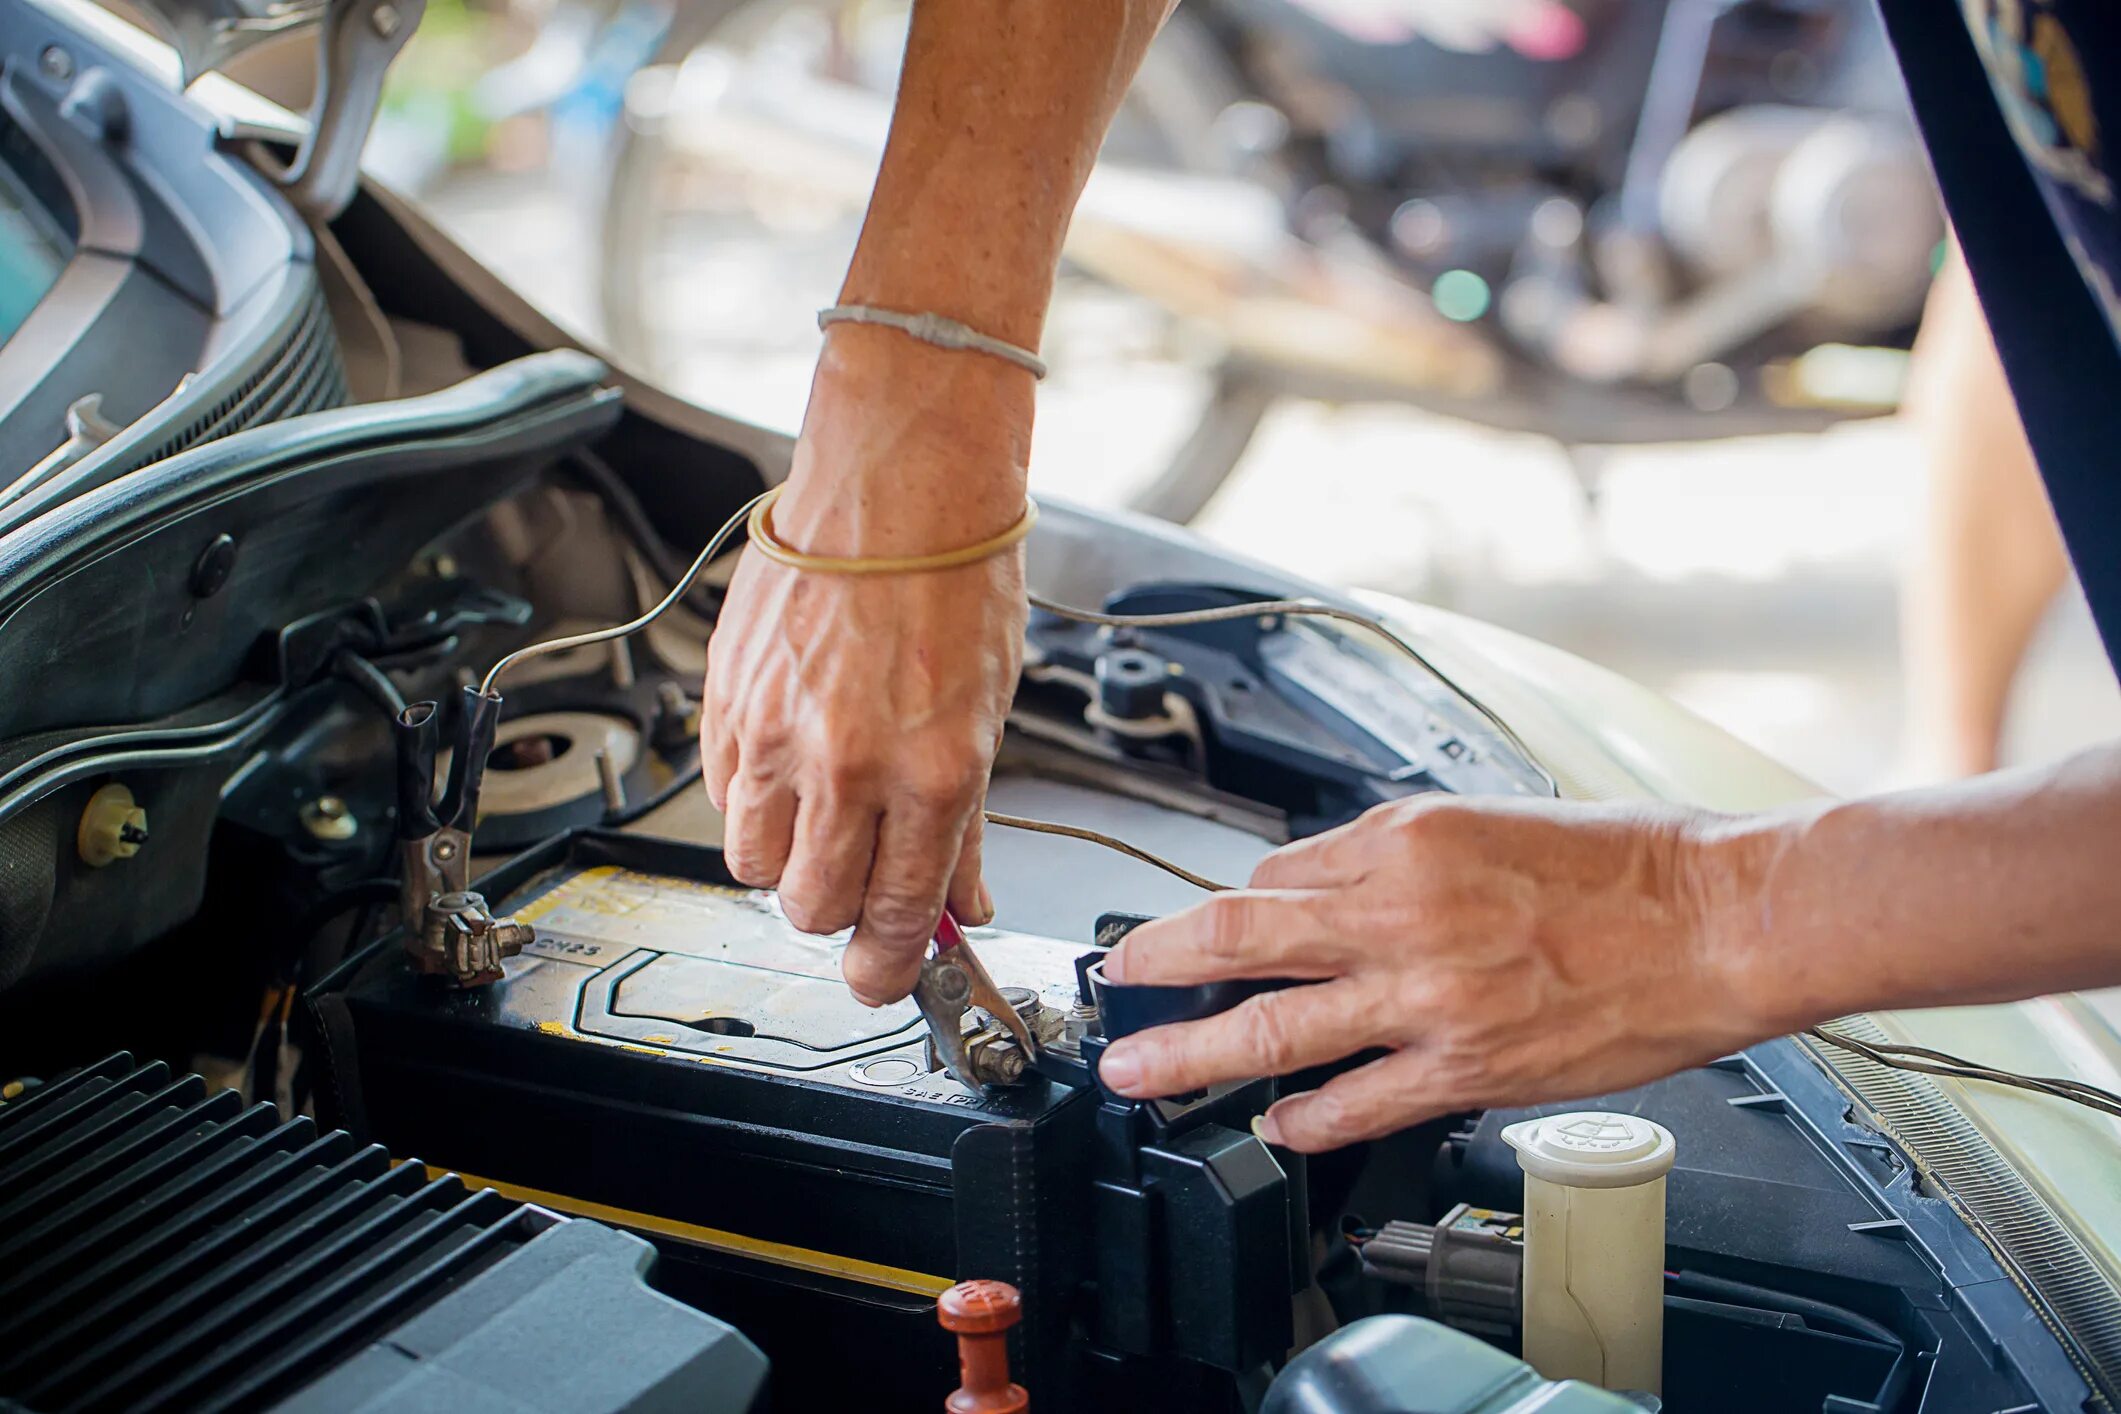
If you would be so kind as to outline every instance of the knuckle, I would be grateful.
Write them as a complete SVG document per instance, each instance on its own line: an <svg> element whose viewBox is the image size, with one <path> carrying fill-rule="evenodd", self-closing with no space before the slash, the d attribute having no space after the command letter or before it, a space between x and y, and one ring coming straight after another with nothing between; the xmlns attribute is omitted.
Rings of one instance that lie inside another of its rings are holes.
<svg viewBox="0 0 2121 1414"><path fill-rule="evenodd" d="M842 751L827 753L820 764L820 772L828 790L841 796L864 796L873 792L881 773L880 762L867 752Z"/></svg>
<svg viewBox="0 0 2121 1414"><path fill-rule="evenodd" d="M1306 1107L1306 1113L1313 1139L1318 1142L1329 1143L1345 1138L1351 1127L1351 1118L1345 1098L1326 1089L1315 1093Z"/></svg>
<svg viewBox="0 0 2121 1414"><path fill-rule="evenodd" d="M740 882L755 887L770 887L778 882L778 870L774 868L772 858L756 845L731 843L724 849L724 863L731 876Z"/></svg>
<svg viewBox="0 0 2121 1414"><path fill-rule="evenodd" d="M1280 886L1281 882L1292 878L1296 875L1295 858L1286 848L1268 855L1256 865L1249 876L1248 886L1255 889L1270 889Z"/></svg>
<svg viewBox="0 0 2121 1414"><path fill-rule="evenodd" d="M747 756L767 758L778 756L788 751L794 743L794 734L784 717L769 714L753 716L744 722L739 734Z"/></svg>
<svg viewBox="0 0 2121 1414"><path fill-rule="evenodd" d="M1292 1068L1296 1055L1296 1040L1284 1006L1278 1005L1279 995L1271 993L1249 999L1236 1009L1239 1035L1248 1052L1266 1072L1278 1074Z"/></svg>
<svg viewBox="0 0 2121 1414"><path fill-rule="evenodd" d="M934 928L939 914L937 906L925 896L895 889L872 890L864 904L862 921L867 928L887 939L921 938Z"/></svg>
<svg viewBox="0 0 2121 1414"><path fill-rule="evenodd" d="M909 769L905 778L905 790L916 802L925 807L939 810L953 808L973 795L978 787L979 772L965 761L924 763Z"/></svg>
<svg viewBox="0 0 2121 1414"><path fill-rule="evenodd" d="M1234 961L1245 953L1250 937L1250 914L1243 899L1230 894L1222 894L1209 899L1204 906L1207 925L1203 932L1203 948L1208 956L1219 961Z"/></svg>
<svg viewBox="0 0 2121 1414"><path fill-rule="evenodd" d="M1424 843L1430 843L1449 836L1455 830L1460 809L1448 797L1438 794L1412 798L1394 808L1393 829L1401 838Z"/></svg>
<svg viewBox="0 0 2121 1414"><path fill-rule="evenodd" d="M814 935L824 935L839 931L850 921L842 911L832 910L823 899L814 898L807 890L791 893L784 890L780 896L781 909L788 921L799 931Z"/></svg>

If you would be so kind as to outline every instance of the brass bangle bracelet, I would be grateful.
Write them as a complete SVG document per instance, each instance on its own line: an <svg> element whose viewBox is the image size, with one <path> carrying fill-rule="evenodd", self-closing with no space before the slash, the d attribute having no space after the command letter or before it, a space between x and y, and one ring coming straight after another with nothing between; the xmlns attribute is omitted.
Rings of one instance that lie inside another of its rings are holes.
<svg viewBox="0 0 2121 1414"><path fill-rule="evenodd" d="M928 554L898 557L830 557L799 552L779 540L772 526L771 511L784 487L776 486L760 497L751 509L748 520L749 546L779 565L811 573L852 575L929 572L956 568L990 559L1016 546L1027 537L1039 517L1036 503L1026 496L1023 514L1008 529L970 546Z"/></svg>

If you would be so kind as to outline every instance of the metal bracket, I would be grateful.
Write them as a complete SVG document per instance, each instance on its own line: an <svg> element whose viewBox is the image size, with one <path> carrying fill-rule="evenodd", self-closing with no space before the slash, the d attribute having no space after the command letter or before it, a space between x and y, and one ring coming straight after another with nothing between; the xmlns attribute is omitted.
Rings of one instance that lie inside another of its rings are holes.
<svg viewBox="0 0 2121 1414"><path fill-rule="evenodd" d="M314 221L328 222L347 208L358 186L360 157L379 105L385 73L424 15L426 0L331 0L323 19L324 30L319 40L317 86L309 116L310 127L293 159L285 169L267 171L297 209Z"/></svg>
<svg viewBox="0 0 2121 1414"><path fill-rule="evenodd" d="M308 219L324 223L336 217L350 202L358 185L360 155L378 109L385 72L421 20L427 0L141 0L177 51L186 85L261 41L314 25L319 25L317 90L308 116L309 126L292 161L284 167L260 158L258 164Z"/></svg>

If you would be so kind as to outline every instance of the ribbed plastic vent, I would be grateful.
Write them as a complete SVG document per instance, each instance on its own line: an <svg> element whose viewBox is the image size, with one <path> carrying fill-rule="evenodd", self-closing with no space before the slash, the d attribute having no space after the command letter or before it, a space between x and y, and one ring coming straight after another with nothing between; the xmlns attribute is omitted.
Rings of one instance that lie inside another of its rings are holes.
<svg viewBox="0 0 2121 1414"><path fill-rule="evenodd" d="M1807 1039L1804 1044L1914 1160L1923 1174L1984 1240L2031 1301L2034 1310L2088 1366L2082 1372L2104 1397L2101 1409L2121 1405L2121 1309L2113 1284L2073 1231L1930 1076L1886 1067ZM1874 1045L1894 1040L1868 1015L1838 1020L1835 1028Z"/></svg>
<svg viewBox="0 0 2121 1414"><path fill-rule="evenodd" d="M314 289L286 342L240 385L191 420L138 455L112 476L163 460L189 448L244 429L310 412L344 405L350 399L341 353L321 290Z"/></svg>
<svg viewBox="0 0 2121 1414"><path fill-rule="evenodd" d="M456 1177L431 1178L417 1162L394 1166L384 1152L339 1132L319 1136L308 1119L283 1120L272 1105L244 1106L233 1092L210 1093L204 1080L118 1055L0 1108L0 1397L37 1411L235 1410L269 1407L561 1220L486 1190L471 1194Z"/></svg>

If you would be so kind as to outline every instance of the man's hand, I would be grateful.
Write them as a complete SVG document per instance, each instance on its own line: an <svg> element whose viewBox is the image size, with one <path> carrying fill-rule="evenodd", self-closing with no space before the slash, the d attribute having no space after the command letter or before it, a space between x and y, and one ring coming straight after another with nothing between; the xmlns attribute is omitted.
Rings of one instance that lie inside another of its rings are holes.
<svg viewBox="0 0 2121 1414"><path fill-rule="evenodd" d="M1768 1038L1863 1010L2002 1001L2121 982L2111 923L2121 912L2121 872L2112 868L2112 841L2121 835L2121 744L2049 765L2001 772L1951 786L1732 817L1677 809L1426 797L1381 807L1349 825L1277 851L1255 871L1252 886L1135 930L1106 962L1106 976L1125 983L1189 984L1219 978L1293 978L1305 981L1208 1020L1146 1032L1112 1045L1100 1066L1106 1084L1137 1097L1177 1094L1219 1081L1292 1072L1379 1048L1388 1053L1268 1112L1269 1135L1299 1150L1324 1150L1458 1110L1581 1098L1635 1085Z"/></svg>
<svg viewBox="0 0 2121 1414"><path fill-rule="evenodd" d="M857 927L842 967L856 996L877 1005L906 996L945 901L966 921L986 921L994 910L980 879L981 804L1022 653L1022 549L977 565L929 574L850 577L794 572L748 555L735 576L710 648L701 743L709 792L726 814L731 872L748 883L778 887L789 919L810 932ZM857 250L837 302L940 315L1026 349L1038 346L1068 220L1114 111L1173 0L919 0L913 11L891 131ZM1003 532L1022 515L1032 419L1032 377L1019 366L981 353L937 349L894 330L836 324L828 334L787 486L774 509L775 530L793 549L824 556L894 558L965 547Z"/></svg>
<svg viewBox="0 0 2121 1414"><path fill-rule="evenodd" d="M857 928L842 965L851 990L872 1005L905 997L945 902L962 921L987 922L994 910L980 876L981 804L1020 666L1025 606L1020 548L978 564L940 572L854 576L797 572L750 554L740 564L709 651L702 754L709 793L728 816L724 850L731 873L752 886L777 888L790 922L811 933ZM1030 420L1030 377L994 360L908 345L886 330L836 333L820 366L789 484L775 509L775 530L789 544L808 553L906 555L976 543L1019 518Z"/></svg>
<svg viewBox="0 0 2121 1414"><path fill-rule="evenodd" d="M1773 1026L1755 1015L1711 924L1717 890L1703 888L1694 818L1676 811L1468 801L1431 796L1377 808L1352 824L1277 851L1256 869L1251 885L1135 930L1107 959L1106 976L1130 984L1189 984L1224 978L1302 978L1307 984L1259 996L1216 1018L1146 1032L1113 1044L1100 1065L1106 1084L1137 1098L1177 1094L1225 1080L1293 1072L1375 1049L1389 1052L1309 1093L1283 1098L1266 1116L1269 1137L1301 1151L1322 1151L1462 1109L1588 1096L1646 1081L1770 1034Z"/></svg>

